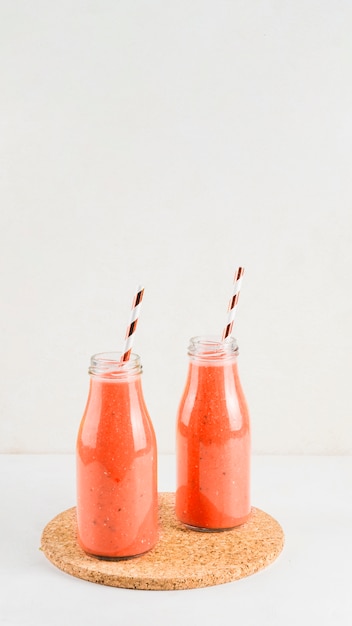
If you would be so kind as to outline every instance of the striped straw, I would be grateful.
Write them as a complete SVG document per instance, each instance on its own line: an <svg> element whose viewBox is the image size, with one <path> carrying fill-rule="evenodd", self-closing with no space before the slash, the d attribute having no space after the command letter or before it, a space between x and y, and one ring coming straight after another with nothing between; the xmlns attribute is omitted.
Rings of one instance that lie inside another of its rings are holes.
<svg viewBox="0 0 352 626"><path fill-rule="evenodd" d="M233 293L229 303L228 310L227 320L226 325L223 332L222 338L223 342L227 337L231 335L232 330L237 308L241 285L244 272L244 268L239 267L235 274L233 286Z"/></svg>
<svg viewBox="0 0 352 626"><path fill-rule="evenodd" d="M128 361L131 354L134 337L136 330L142 301L144 293L144 289L142 286L138 286L136 295L133 300L131 311L130 320L127 329L126 333L124 349L121 357L120 362Z"/></svg>

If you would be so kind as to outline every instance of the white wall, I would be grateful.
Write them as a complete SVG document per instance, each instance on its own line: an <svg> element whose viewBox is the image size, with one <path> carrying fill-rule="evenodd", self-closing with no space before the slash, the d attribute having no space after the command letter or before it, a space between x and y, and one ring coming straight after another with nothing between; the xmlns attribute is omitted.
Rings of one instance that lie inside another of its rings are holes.
<svg viewBox="0 0 352 626"><path fill-rule="evenodd" d="M144 360L144 393L155 427L161 452L173 451L175 415L186 375L188 338L195 334L222 332L236 265L243 264L246 270L236 323L242 381L251 411L254 453L352 453L351 350L352 346L351 243L352 38L351 33L352 5L347 0L243 1L201 0L81 0L61 2L0 0L0 100L1 312L0 443L1 452L72 452L87 394L89 357L97 351L121 349L136 284L145 284L144 304L134 348Z"/></svg>

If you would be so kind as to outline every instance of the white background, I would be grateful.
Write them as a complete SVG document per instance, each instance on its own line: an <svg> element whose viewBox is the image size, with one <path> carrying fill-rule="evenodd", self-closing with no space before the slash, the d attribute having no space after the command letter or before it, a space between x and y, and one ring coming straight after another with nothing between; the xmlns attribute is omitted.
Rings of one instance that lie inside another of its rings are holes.
<svg viewBox="0 0 352 626"><path fill-rule="evenodd" d="M189 336L222 332L236 266L246 266L234 333L240 345L240 373L251 412L254 453L352 454L351 347L351 280L352 6L348 0L243 1L203 0L80 0L59 2L0 0L0 207L1 303L0 452L72 452L88 389L87 366L94 352L121 349L135 288L140 281L145 287L145 298L134 347L144 364L143 389L162 452L173 452L175 416L185 380Z"/></svg>

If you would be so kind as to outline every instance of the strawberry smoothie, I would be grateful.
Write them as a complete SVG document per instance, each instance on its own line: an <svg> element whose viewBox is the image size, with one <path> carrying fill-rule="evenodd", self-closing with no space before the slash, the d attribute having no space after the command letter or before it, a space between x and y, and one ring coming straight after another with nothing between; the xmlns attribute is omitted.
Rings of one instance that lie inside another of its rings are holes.
<svg viewBox="0 0 352 626"><path fill-rule="evenodd" d="M190 357L188 376L184 393L179 408L177 423L177 470L176 515L180 521L199 530L215 530L228 529L243 524L248 518L251 510L250 499L250 425L248 409L239 379L237 361L238 348L233 339L225 345L218 341L205 338L194 338L191 342L189 353Z"/></svg>
<svg viewBox="0 0 352 626"><path fill-rule="evenodd" d="M141 368L138 355L132 355L130 361L120 364L115 353L106 353L92 358L90 388L86 409L80 425L77 441L77 506L78 540L81 546L87 553L104 558L124 558L141 554L152 548L156 543L158 535L157 484L157 454L154 430L143 397L141 383Z"/></svg>

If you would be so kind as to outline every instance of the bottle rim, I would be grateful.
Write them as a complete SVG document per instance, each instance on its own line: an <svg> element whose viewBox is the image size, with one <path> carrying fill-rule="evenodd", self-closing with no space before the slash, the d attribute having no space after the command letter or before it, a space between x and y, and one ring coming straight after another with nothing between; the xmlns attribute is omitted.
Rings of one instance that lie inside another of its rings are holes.
<svg viewBox="0 0 352 626"><path fill-rule="evenodd" d="M128 376L139 374L142 372L142 367L140 357L137 353L132 353L127 361L121 361L121 359L123 352L114 351L112 352L103 352L94 354L90 360L90 365L88 369L88 373L93 376L97 376L102 378L117 379L125 378Z"/></svg>
<svg viewBox="0 0 352 626"><path fill-rule="evenodd" d="M191 338L188 348L188 354L191 356L203 359L207 359L214 360L223 359L227 357L234 357L238 355L239 351L238 345L236 340L233 336L228 337L224 340L217 336L207 335L199 335Z"/></svg>

